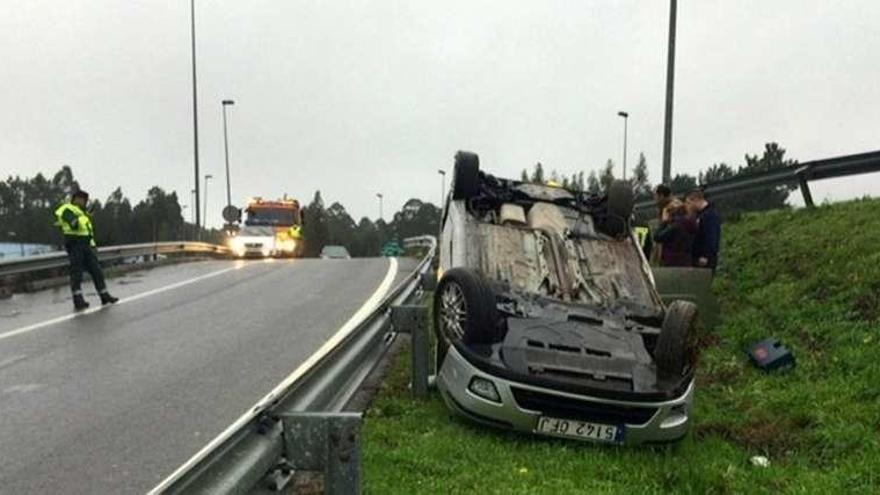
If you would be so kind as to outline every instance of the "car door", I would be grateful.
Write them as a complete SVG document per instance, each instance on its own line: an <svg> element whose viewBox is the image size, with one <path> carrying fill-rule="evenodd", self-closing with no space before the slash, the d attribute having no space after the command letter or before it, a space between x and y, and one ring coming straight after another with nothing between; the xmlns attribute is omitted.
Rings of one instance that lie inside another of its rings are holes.
<svg viewBox="0 0 880 495"><path fill-rule="evenodd" d="M712 290L713 275L711 270L702 268L684 267L651 267L657 289L666 305L675 300L687 300L697 304L700 316L707 329L714 329L720 322L720 306Z"/></svg>

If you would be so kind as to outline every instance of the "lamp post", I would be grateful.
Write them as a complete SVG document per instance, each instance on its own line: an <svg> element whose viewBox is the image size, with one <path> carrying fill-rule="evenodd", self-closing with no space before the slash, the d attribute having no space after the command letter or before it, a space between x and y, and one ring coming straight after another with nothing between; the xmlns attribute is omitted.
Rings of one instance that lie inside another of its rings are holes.
<svg viewBox="0 0 880 495"><path fill-rule="evenodd" d="M231 190L230 179L229 156L228 143L227 120L226 107L234 104L234 100L222 100L221 104L223 111L224 142L225 157L227 190L227 205L231 205Z"/></svg>
<svg viewBox="0 0 880 495"><path fill-rule="evenodd" d="M376 196L378 198L379 202L379 204L380 220L384 220L383 215L383 194L381 193L377 193Z"/></svg>
<svg viewBox="0 0 880 495"><path fill-rule="evenodd" d="M673 104L674 72L675 46L676 18L677 0L670 0L670 10L667 67L666 90L664 133L663 160L662 167L662 180L664 184L669 184L671 180L671 157L672 135Z"/></svg>
<svg viewBox="0 0 880 495"><path fill-rule="evenodd" d="M624 128L623 151L623 158L622 162L623 166L623 180L627 179L626 178L626 170L627 148L627 132L628 112L623 111L619 111L617 116L623 117L624 123Z"/></svg>
<svg viewBox="0 0 880 495"><path fill-rule="evenodd" d="M182 240L186 240L186 231L185 220L181 225L180 231L177 234L181 236ZM185 219L185 214L184 210L185 210L190 206L188 205L182 205L181 208L181 217Z"/></svg>
<svg viewBox="0 0 880 495"><path fill-rule="evenodd" d="M446 173L443 169L438 169L438 174L441 175L441 196L440 207L441 211L443 209L443 205L445 201L445 177Z"/></svg>
<svg viewBox="0 0 880 495"><path fill-rule="evenodd" d="M197 232L199 231L199 225L196 221L195 215L198 204L196 193L196 189L191 189L191 204L194 206L191 210L191 223L193 227L193 239L197 240L198 236Z"/></svg>
<svg viewBox="0 0 880 495"><path fill-rule="evenodd" d="M196 58L195 23L195 17L194 0L191 0L191 39L192 67L193 121L194 153L195 203L194 201L195 220L195 224L199 225L200 220L199 197L199 156L198 133L197 98ZM200 241L201 235L200 228L197 235Z"/></svg>
<svg viewBox="0 0 880 495"><path fill-rule="evenodd" d="M208 181L214 177L210 174L206 174L204 178L205 178L204 194L204 214L202 218L202 228L204 228L206 224L208 195Z"/></svg>

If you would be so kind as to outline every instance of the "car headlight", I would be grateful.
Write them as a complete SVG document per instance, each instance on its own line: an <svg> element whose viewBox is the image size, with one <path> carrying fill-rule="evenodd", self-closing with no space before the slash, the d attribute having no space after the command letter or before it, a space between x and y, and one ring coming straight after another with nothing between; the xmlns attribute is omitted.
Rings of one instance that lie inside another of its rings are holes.
<svg viewBox="0 0 880 495"><path fill-rule="evenodd" d="M467 387L471 392L480 397L489 401L499 403L502 401L499 393L493 382L482 377L474 376Z"/></svg>

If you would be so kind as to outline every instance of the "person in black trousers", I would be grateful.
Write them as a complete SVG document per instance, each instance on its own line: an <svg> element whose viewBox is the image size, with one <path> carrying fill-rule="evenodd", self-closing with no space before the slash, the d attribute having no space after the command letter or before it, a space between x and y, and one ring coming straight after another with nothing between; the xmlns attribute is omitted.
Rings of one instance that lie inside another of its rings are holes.
<svg viewBox="0 0 880 495"><path fill-rule="evenodd" d="M55 225L60 228L65 240L65 250L67 251L70 264L70 276L74 307L78 311L83 310L89 307L89 303L85 301L81 287L84 270L89 272L103 305L115 303L118 299L109 294L100 265L95 252L96 243L91 219L85 209L89 196L85 191L78 191L72 194L70 202L64 203L55 210Z"/></svg>
<svg viewBox="0 0 880 495"><path fill-rule="evenodd" d="M709 268L714 272L717 266L721 239L721 219L715 207L706 198L705 193L698 189L688 193L686 197L686 204L689 214L695 217L697 225L696 231L691 250L693 266L703 268Z"/></svg>

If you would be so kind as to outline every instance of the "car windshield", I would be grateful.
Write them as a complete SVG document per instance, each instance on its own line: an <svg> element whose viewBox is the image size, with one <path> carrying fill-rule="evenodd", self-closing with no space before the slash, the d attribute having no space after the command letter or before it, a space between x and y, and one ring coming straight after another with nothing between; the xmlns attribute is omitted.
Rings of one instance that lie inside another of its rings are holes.
<svg viewBox="0 0 880 495"><path fill-rule="evenodd" d="M274 228L267 226L245 226L240 232L239 236L259 237L270 236L274 236Z"/></svg>
<svg viewBox="0 0 880 495"><path fill-rule="evenodd" d="M346 248L342 246L325 246L322 250L322 255L333 257L344 257L349 255L349 254Z"/></svg>

